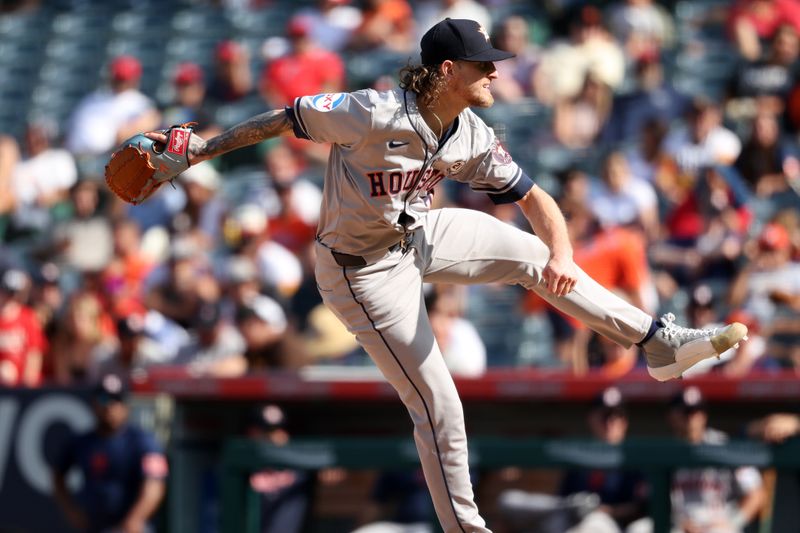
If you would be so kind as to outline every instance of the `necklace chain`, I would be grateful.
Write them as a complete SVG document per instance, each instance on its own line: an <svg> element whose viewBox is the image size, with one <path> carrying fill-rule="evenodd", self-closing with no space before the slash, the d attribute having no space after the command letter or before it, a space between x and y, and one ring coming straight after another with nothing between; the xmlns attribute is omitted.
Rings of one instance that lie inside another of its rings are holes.
<svg viewBox="0 0 800 533"><path fill-rule="evenodd" d="M443 134L443 124L441 120L436 113L432 110L431 111L431 112L436 119L439 125L440 131L438 138L440 138Z"/></svg>

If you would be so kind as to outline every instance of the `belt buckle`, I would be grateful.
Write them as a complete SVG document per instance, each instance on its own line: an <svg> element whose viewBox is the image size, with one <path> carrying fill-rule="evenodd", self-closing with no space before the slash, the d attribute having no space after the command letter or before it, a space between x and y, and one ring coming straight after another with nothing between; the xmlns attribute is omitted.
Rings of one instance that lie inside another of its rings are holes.
<svg viewBox="0 0 800 533"><path fill-rule="evenodd" d="M409 248L413 237L413 233L405 233L399 244L401 250L403 254L405 254Z"/></svg>

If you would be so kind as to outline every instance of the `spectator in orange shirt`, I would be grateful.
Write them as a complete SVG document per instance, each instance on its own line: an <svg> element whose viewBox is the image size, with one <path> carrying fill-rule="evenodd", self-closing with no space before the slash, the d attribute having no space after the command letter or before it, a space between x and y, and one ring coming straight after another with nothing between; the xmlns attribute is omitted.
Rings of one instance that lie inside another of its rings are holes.
<svg viewBox="0 0 800 533"><path fill-rule="evenodd" d="M108 298L108 308L117 314L125 315L130 309L141 307L144 298L143 287L144 281L155 265L153 260L141 251L141 232L137 222L133 220L123 218L117 221L113 228L114 252L113 257L103 273L102 280L104 297Z"/></svg>
<svg viewBox="0 0 800 533"><path fill-rule="evenodd" d="M414 38L414 16L410 6L406 0L368 0L364 9L362 24L353 34L351 38L349 48L353 50L369 50L382 49L399 52L410 52L415 45Z"/></svg>
<svg viewBox="0 0 800 533"><path fill-rule="evenodd" d="M649 268L646 259L644 238L638 231L622 227L602 228L584 203L562 203L562 209L567 218L568 228L573 245L575 263L601 285L616 292L622 297L640 308L652 310L655 306L652 296ZM591 362L588 351L592 333L581 324L553 309L547 309L553 325L557 351L560 359L571 366L574 372L581 374L587 372ZM624 374L633 367L636 361L636 347L626 350L600 344L601 360L594 363L602 369L616 375ZM529 310L536 309L537 303L529 300L538 297L528 294L526 306Z"/></svg>
<svg viewBox="0 0 800 533"><path fill-rule="evenodd" d="M20 386L33 387L40 385L42 374L43 354L46 348L46 340L43 335L41 327L33 310L23 303L30 284L29 278L25 272L15 269L8 269L0 277L0 387Z"/></svg>
<svg viewBox="0 0 800 533"><path fill-rule="evenodd" d="M311 20L302 16L296 16L289 21L286 33L290 43L290 51L285 55L270 62L262 72L259 89L264 100L272 107L291 105L298 96L343 91L345 72L343 60L336 54L320 48L310 35Z"/></svg>

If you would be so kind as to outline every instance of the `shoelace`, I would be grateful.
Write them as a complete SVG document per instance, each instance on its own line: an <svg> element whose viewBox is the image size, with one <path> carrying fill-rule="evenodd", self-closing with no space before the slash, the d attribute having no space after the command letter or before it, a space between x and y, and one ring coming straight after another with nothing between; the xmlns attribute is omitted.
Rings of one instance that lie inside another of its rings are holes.
<svg viewBox="0 0 800 533"><path fill-rule="evenodd" d="M663 329L663 335L668 341L677 336L683 336L690 339L694 339L707 336L713 336L717 330L716 328L710 329L695 329L679 326L673 323L677 317L672 313L668 313L663 315L660 320L664 326Z"/></svg>

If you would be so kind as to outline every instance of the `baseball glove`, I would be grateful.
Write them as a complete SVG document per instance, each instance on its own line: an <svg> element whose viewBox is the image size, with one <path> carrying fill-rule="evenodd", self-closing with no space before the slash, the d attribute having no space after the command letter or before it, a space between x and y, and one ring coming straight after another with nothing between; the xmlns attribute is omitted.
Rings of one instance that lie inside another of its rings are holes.
<svg viewBox="0 0 800 533"><path fill-rule="evenodd" d="M174 126L163 132L167 138L167 144L160 143L142 134L138 134L123 142L113 154L105 169L105 180L111 191L123 200L134 205L140 204L166 182L172 180L190 166L188 158L189 148L193 141L192 127L195 123L188 123Z"/></svg>

